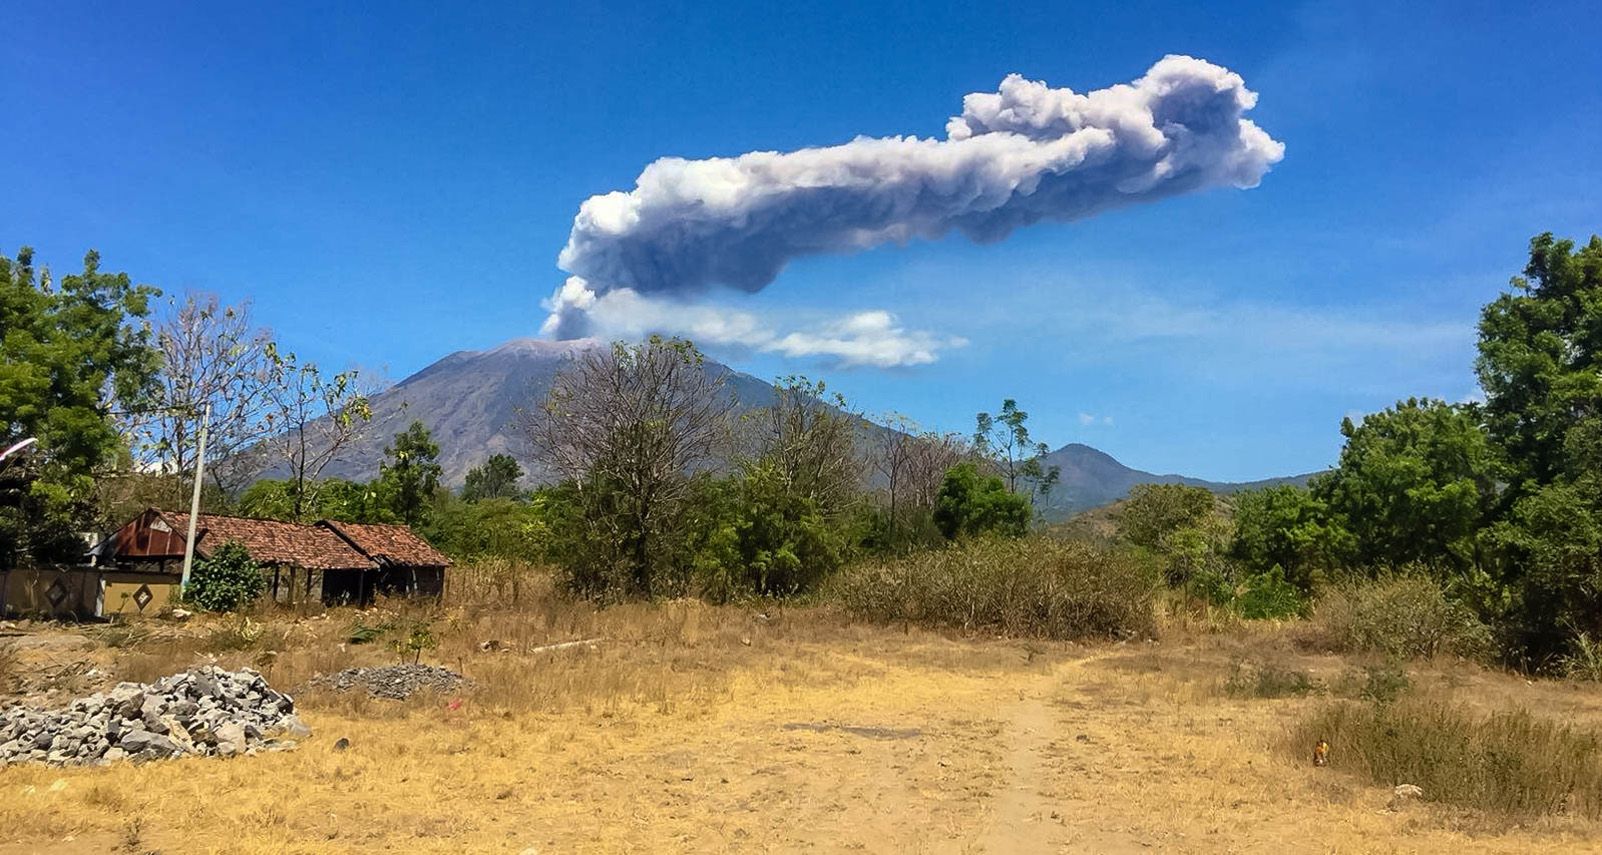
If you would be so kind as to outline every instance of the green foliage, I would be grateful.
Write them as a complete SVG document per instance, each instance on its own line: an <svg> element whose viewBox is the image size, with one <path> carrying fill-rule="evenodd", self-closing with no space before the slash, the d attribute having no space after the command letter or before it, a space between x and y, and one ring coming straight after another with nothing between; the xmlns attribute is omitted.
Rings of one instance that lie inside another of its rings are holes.
<svg viewBox="0 0 1602 855"><path fill-rule="evenodd" d="M1476 564L1476 536L1496 508L1498 466L1487 434L1481 426L1478 407L1450 405L1440 401L1410 399L1387 410L1367 416L1359 424L1344 419L1340 430L1346 439L1337 468L1313 481L1312 492L1327 514L1353 536L1351 561L1373 568L1419 565L1432 569L1438 578L1448 578Z"/></svg>
<svg viewBox="0 0 1602 855"><path fill-rule="evenodd" d="M1511 462L1510 485L1515 493L1527 492L1526 485L1544 485L1590 475L1572 453L1570 443L1602 417L1602 340L1596 333L1602 317L1602 238L1594 236L1582 249L1547 232L1531 240L1529 261L1522 276L1513 279L1513 289L1486 306L1481 317L1477 374L1486 394L1485 413L1490 434Z"/></svg>
<svg viewBox="0 0 1602 855"><path fill-rule="evenodd" d="M267 586L260 567L251 557L247 549L241 544L229 542L221 545L204 558L197 558L192 566L190 582L184 593L184 600L208 611L219 612L230 612L249 606L259 598Z"/></svg>
<svg viewBox="0 0 1602 855"><path fill-rule="evenodd" d="M971 539L897 560L853 565L838 574L829 588L832 598L857 617L884 623L902 623L1022 637L1063 638L1150 636L1155 630L1153 603L1158 583L1146 564L1123 552L1083 543L1036 536L1022 539Z"/></svg>
<svg viewBox="0 0 1602 855"><path fill-rule="evenodd" d="M1300 589L1286 580L1283 570L1276 565L1266 573L1249 576L1237 594L1235 604L1237 611L1246 619L1283 619L1297 616L1305 609L1306 601Z"/></svg>
<svg viewBox="0 0 1602 855"><path fill-rule="evenodd" d="M419 525L425 520L438 485L442 469L437 460L441 450L422 421L413 421L407 429L394 437L393 442L383 450L387 459L381 466L376 488L385 509L399 522L413 526Z"/></svg>
<svg viewBox="0 0 1602 855"><path fill-rule="evenodd" d="M1581 484L1561 482L1534 488L1515 502L1508 516L1488 533L1487 539L1503 560L1503 573L1514 593L1506 617L1518 647L1538 664L1568 654L1571 635L1581 631L1595 635L1602 630L1602 515L1595 510L1595 497L1587 496Z"/></svg>
<svg viewBox="0 0 1602 855"><path fill-rule="evenodd" d="M135 407L149 395L160 361L145 322L154 288L133 285L127 275L100 272L98 253L86 254L83 272L52 282L49 272L35 270L31 249L23 248L14 260L0 255L0 448L32 436L39 440L35 451L0 470L0 568L20 562L75 560L83 548L72 532L96 525L93 495L96 473L113 461L123 447L110 411L117 405Z"/></svg>
<svg viewBox="0 0 1602 855"><path fill-rule="evenodd" d="M383 504L375 485L336 479L325 479L317 484L317 488L310 500L301 502L302 513L310 518L362 523L395 521ZM238 513L248 517L267 519L294 520L297 506L295 481L267 479L255 482L240 495L236 503Z"/></svg>
<svg viewBox="0 0 1602 855"><path fill-rule="evenodd" d="M1278 566L1288 581L1305 591L1310 590L1315 579L1339 563L1351 548L1351 535L1337 523L1331 520L1326 505L1309 490L1289 485L1239 493L1235 498L1235 541L1232 554L1252 573L1264 573Z"/></svg>
<svg viewBox="0 0 1602 855"><path fill-rule="evenodd" d="M1301 759L1317 740L1328 741L1330 768L1350 772L1387 787L1403 782L1421 787L1425 799L1512 816L1573 815L1595 818L1602 816L1602 737L1590 730L1543 718L1523 711L1482 715L1438 697L1404 697L1389 703L1336 702L1316 709L1288 733L1287 752Z"/></svg>
<svg viewBox="0 0 1602 855"><path fill-rule="evenodd" d="M480 465L473 468L466 473L462 496L465 501L474 502L489 499L516 499L521 491L518 485L524 474L522 468L512 456L507 454L494 454Z"/></svg>
<svg viewBox="0 0 1602 855"><path fill-rule="evenodd" d="M458 561L498 557L538 564L549 557L551 530L546 511L551 499L543 493L526 502L503 498L488 498L472 502L445 497L436 504L422 532L428 541Z"/></svg>
<svg viewBox="0 0 1602 855"><path fill-rule="evenodd" d="M1127 498L1118 510L1117 524L1120 537L1135 545L1155 549L1162 548L1173 534L1183 529L1196 527L1214 509L1216 501L1212 492L1204 488L1181 484L1140 484L1132 488Z"/></svg>
<svg viewBox="0 0 1602 855"><path fill-rule="evenodd" d="M1018 537L1026 533L1032 517L1032 510L1027 498L1010 491L1000 477L982 475L975 463L960 463L948 471L939 491L933 518L941 533L949 539L989 534Z"/></svg>
<svg viewBox="0 0 1602 855"><path fill-rule="evenodd" d="M401 626L396 636L391 642L391 648L404 660L409 657L416 665L424 652L438 647L439 640L430 621L423 619L414 619Z"/></svg>

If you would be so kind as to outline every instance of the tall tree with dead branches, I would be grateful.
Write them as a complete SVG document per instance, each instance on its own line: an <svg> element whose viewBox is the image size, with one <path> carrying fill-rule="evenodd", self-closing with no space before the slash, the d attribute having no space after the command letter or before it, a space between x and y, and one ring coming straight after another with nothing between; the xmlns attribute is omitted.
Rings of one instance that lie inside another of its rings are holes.
<svg viewBox="0 0 1602 855"><path fill-rule="evenodd" d="M268 438L255 450L255 454L286 465L293 519L301 522L316 506L323 470L361 436L372 416L367 390L356 368L327 376L315 363L301 360L293 353L283 353L270 343L266 349L275 375L265 419Z"/></svg>
<svg viewBox="0 0 1602 855"><path fill-rule="evenodd" d="M651 597L668 591L683 580L673 578L673 539L682 524L691 489L691 472L710 463L724 446L733 400L724 390L725 375L709 371L701 353L688 341L653 337L640 345L617 344L577 355L572 365L558 374L543 405L529 413L525 428L536 458L571 489L583 543L568 562L574 588L587 595Z"/></svg>
<svg viewBox="0 0 1602 855"><path fill-rule="evenodd" d="M252 323L249 304L224 305L215 294L190 292L178 301L170 301L154 332L163 363L155 393L144 409L126 416L133 449L143 470L171 475L172 502L186 501L193 472L203 411L210 404L206 473L213 485L226 496L237 492L254 474L241 453L265 438L274 384L278 379L275 363L269 355L271 332Z"/></svg>

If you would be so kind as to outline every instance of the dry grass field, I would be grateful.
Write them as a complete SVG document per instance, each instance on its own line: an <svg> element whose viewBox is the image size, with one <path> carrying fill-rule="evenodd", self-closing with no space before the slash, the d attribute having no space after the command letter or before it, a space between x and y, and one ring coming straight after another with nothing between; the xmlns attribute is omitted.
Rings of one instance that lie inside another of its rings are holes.
<svg viewBox="0 0 1602 855"><path fill-rule="evenodd" d="M1291 669L1336 686L1363 664L1298 652L1290 630L1265 625L1209 631L1170 619L1159 642L1087 645L966 638L853 624L821 607L769 611L678 602L594 610L534 590L504 609L454 602L433 623L441 644L424 658L468 674L475 687L454 696L420 696L401 702L310 692L297 697L313 735L293 751L230 759L200 758L76 770L17 765L0 771L0 852L611 852L615 851L1108 852L1522 852L1602 849L1601 828L1579 816L1516 818L1418 801L1390 811L1390 788L1312 764L1290 734L1322 696L1263 697L1237 688L1250 669ZM217 618L100 628L27 627L12 636L2 665L11 695L68 697L115 679L146 679L200 662L261 666L275 685L292 691L314 673L397 660L382 643L349 644L352 626L409 618L405 613L335 611L307 618L265 617L249 625ZM1602 691L1444 663L1410 665L1415 691L1488 710L1526 708L1545 716L1602 726ZM543 643L600 638L594 645L535 652ZM511 649L480 650L491 639Z"/></svg>

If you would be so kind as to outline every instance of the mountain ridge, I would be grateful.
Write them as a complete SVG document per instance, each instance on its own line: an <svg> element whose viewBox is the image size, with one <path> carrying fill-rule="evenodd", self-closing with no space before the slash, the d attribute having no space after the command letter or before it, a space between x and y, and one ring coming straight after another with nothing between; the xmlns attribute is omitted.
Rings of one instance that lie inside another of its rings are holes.
<svg viewBox="0 0 1602 855"><path fill-rule="evenodd" d="M533 458L521 432L522 414L544 399L557 372L576 356L605 344L592 339L557 342L523 337L480 350L460 350L448 354L369 398L373 415L364 433L324 470L323 476L362 480L376 476L391 438L417 419L427 425L441 449L442 483L454 488L463 484L467 471L497 453L511 454L523 466L530 484L549 482L550 478ZM1176 474L1159 474L1131 468L1104 452L1082 443L1069 443L1047 454L1045 463L1061 467L1061 482L1040 504L1043 517L1060 518L1117 501L1139 483L1185 483L1225 492L1283 483L1302 483L1309 474L1247 482L1218 482ZM726 388L742 410L764 406L774 399L771 383L708 359L710 370L726 373ZM268 468L261 477L284 477L282 465Z"/></svg>

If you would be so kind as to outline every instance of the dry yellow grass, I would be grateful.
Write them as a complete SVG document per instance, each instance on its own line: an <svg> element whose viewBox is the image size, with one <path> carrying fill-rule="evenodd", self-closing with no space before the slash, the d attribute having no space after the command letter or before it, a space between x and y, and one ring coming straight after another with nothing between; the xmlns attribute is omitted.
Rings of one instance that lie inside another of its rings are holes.
<svg viewBox="0 0 1602 855"><path fill-rule="evenodd" d="M479 684L456 710L438 696L398 703L309 694L299 700L315 735L294 751L229 760L195 759L91 769L8 768L0 772L0 852L610 852L616 851L1127 852L1514 852L1597 849L1597 828L1580 820L1554 819L1515 829L1475 814L1423 804L1388 813L1389 790L1302 762L1281 745L1288 723L1317 699L1233 699L1218 689L1237 657L1273 655L1330 678L1351 666L1338 658L1300 656L1276 628L1249 627L1222 636L1176 626L1164 643L1090 647L968 639L850 625L819 609L774 612L682 602L601 610L537 596L511 612L456 603L440 621L441 647L425 658L463 670ZM290 688L314 671L394 660L381 645L339 646L356 615L338 613L293 624L270 619L255 644L281 644L272 664L274 683ZM1416 681L1482 705L1516 704L1602 723L1602 694L1441 663L1416 675ZM119 670L172 669L215 654L231 665L260 659L261 648L208 654L209 621L115 652ZM539 643L594 636L609 639L593 648L523 653ZM517 649L482 653L478 643L494 638Z"/></svg>

